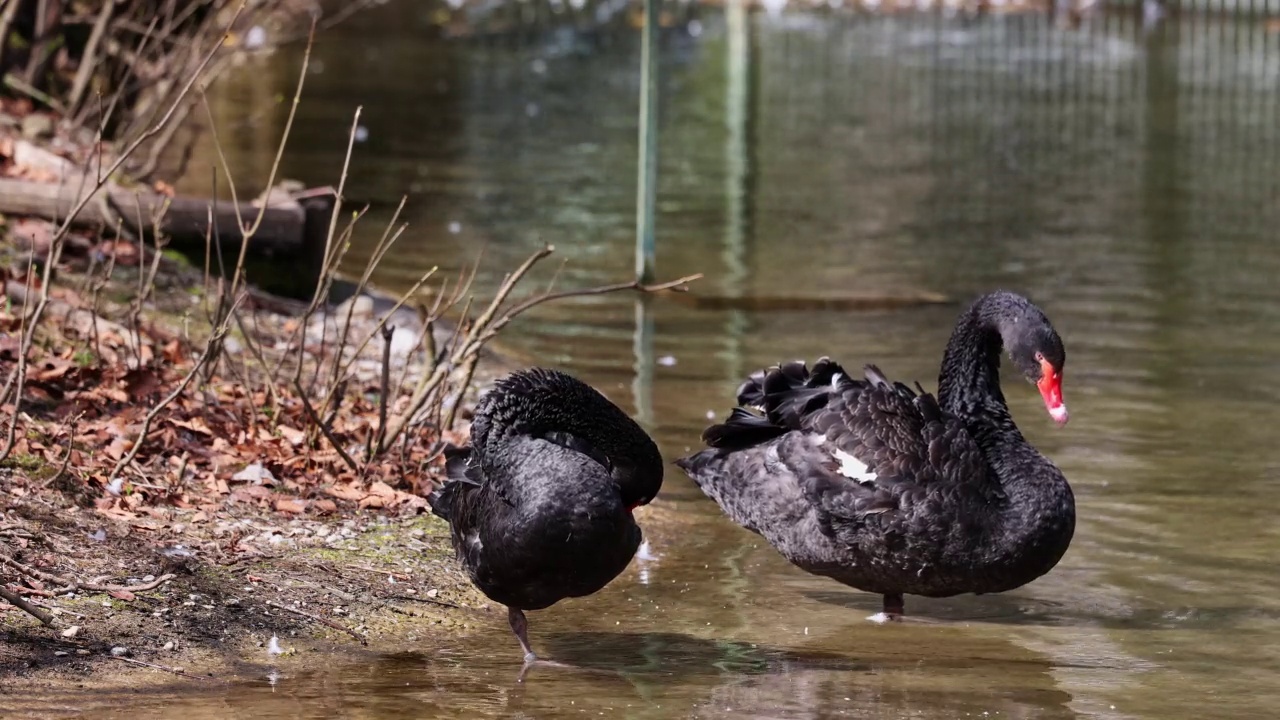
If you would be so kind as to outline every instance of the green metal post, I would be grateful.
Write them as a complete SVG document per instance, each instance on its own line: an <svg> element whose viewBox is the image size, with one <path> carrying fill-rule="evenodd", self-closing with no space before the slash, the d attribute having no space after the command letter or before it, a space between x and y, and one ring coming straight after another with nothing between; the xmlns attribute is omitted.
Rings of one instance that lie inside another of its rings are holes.
<svg viewBox="0 0 1280 720"><path fill-rule="evenodd" d="M642 34L642 63L639 129L639 154L635 268L637 280L651 283L655 270L654 220L655 216L658 148L658 56L657 47L660 0L645 0L645 22Z"/></svg>
<svg viewBox="0 0 1280 720"><path fill-rule="evenodd" d="M658 148L658 56L657 47L660 0L645 0L645 22L642 33L641 95L640 100L635 269L636 279L643 283L652 282L655 272L655 242L654 233ZM632 388L639 422L647 427L653 424L652 393L654 374L653 319L650 298L642 295L635 300L636 330L634 338L635 376Z"/></svg>

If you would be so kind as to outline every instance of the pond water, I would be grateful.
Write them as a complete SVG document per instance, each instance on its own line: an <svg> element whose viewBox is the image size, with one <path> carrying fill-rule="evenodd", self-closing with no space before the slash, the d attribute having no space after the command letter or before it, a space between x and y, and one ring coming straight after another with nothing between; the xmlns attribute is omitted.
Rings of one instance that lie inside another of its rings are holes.
<svg viewBox="0 0 1280 720"><path fill-rule="evenodd" d="M696 294L745 300L710 309L657 297L644 312L654 335L638 344L636 299L618 294L545 306L514 324L503 342L523 358L575 372L642 417L670 460L695 447L709 412L725 413L741 376L779 360L828 354L853 367L873 361L893 377L934 386L940 354L962 302L1002 286L1030 294L1056 323L1069 352L1064 387L1073 422L1057 431L1029 386L1006 390L1024 433L1064 470L1077 495L1079 522L1073 547L1053 573L1010 594L907 601L921 622L882 627L866 621L881 600L796 570L756 536L732 524L673 466L658 501L638 513L656 558L637 562L603 592L529 616L534 647L577 668L537 668L520 684L518 650L501 617L444 644L333 656L312 671L271 682L254 670L229 690L130 695L128 706L94 712L101 717L500 717L1271 718L1280 704L1280 442L1280 254L1273 247L1280 216L1280 52L1261 24L1193 20L1149 37L1113 17L1084 32L1058 32L1039 17L998 16L971 23L931 15L881 18L835 12L737 15L707 7L677 15L664 43L657 260L661 278L702 271ZM552 279L562 288L627 280L632 267L639 48L631 26L573 33L570 23L496 37L438 38L432 6L401 1L366 13L327 33L318 45L284 174L315 184L336 182L354 106L364 106L348 194L375 203L353 252L356 269L404 192L410 228L374 279L401 289L434 264L453 274L485 253L477 284L482 292L545 241L558 247L528 291ZM223 87L216 110L236 169L261 183L285 109L270 102L290 90L301 56L293 49L242 69ZM794 302L921 291L941 293L954 302L895 310L795 309Z"/></svg>

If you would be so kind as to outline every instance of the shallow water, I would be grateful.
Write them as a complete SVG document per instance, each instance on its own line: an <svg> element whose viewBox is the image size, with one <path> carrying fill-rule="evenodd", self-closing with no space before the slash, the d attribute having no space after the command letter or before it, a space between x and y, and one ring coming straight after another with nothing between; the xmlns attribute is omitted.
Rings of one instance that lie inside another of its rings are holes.
<svg viewBox="0 0 1280 720"><path fill-rule="evenodd" d="M873 361L893 377L934 385L941 351L961 303L997 285L1025 291L1045 308L1065 340L1068 356L1064 387L1073 422L1055 431L1030 387L1006 388L1023 432L1063 469L1077 494L1079 521L1074 545L1053 573L1020 590L996 596L906 601L920 621L885 627L867 622L880 600L793 569L757 537L733 525L673 467L657 502L638 513L656 558L637 562L601 594L530 615L534 646L575 668L535 668L518 684L519 654L502 618L494 613L473 634L438 645L336 655L311 672L267 682L268 664L250 668L230 690L53 699L99 717L824 717L1271 718L1280 702L1280 527L1277 363L1280 319L1277 106L1280 54L1259 26L1197 22L1151 40L1113 19L1085 34L1053 32L1038 18L997 18L972 25L936 18L753 17L743 33L719 11L701 10L695 32L675 32L666 43L657 263L661 277L704 271L695 291L720 297L846 298L855 293L940 292L955 303L888 311L698 309L661 297L648 306L653 348L636 354L635 299L616 295L548 306L515 323L505 342L532 360L572 370L642 416L670 460L694 447L710 412L725 413L741 376L776 360L831 354L850 367ZM410 229L376 281L395 289L436 263L452 273L484 252L483 288L545 241L569 261L557 279L561 288L624 280L631 269L638 51L631 30L576 36L563 30L504 40L435 41L425 32L428 10L396 2L330 32L319 45L285 174L317 184L335 181L353 105L363 103L368 139L358 145L349 192L377 203L354 254L366 253L402 192L408 192ZM234 129L252 114L235 109L288 90L299 56L286 52L232 79L219 104L220 119ZM265 149L257 134L226 132L237 168L258 178Z"/></svg>

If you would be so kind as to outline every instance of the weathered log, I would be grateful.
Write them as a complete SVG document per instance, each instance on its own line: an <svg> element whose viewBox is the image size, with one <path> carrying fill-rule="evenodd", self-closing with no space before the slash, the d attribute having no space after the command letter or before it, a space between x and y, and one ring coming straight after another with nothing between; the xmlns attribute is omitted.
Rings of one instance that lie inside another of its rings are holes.
<svg viewBox="0 0 1280 720"><path fill-rule="evenodd" d="M159 222L159 230L175 245L204 245L209 228L210 210L215 209L213 217L218 239L224 248L238 248L244 237L235 208L230 201L219 201L215 207L211 200L186 197L169 198L144 187L128 189L109 183L87 203L73 221L73 226L114 228L118 222L135 235L151 236L153 216L168 201L168 206ZM61 223L95 184L82 176L73 176L63 182L53 183L0 177L0 213L41 217ZM250 250L272 255L300 253L304 250L307 218L302 206L294 200L285 204L266 208L262 223L251 239ZM248 203L240 203L240 214L249 225L257 217L258 207Z"/></svg>

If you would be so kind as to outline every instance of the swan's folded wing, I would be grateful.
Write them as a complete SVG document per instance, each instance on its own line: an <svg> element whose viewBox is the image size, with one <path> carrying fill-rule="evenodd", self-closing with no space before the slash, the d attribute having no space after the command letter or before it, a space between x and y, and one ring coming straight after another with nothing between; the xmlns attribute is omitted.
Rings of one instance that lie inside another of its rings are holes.
<svg viewBox="0 0 1280 720"><path fill-rule="evenodd" d="M805 429L822 437L819 450L827 456L816 470L805 475L807 496L829 520L861 522L870 515L906 512L927 497L962 484L983 484L987 478L987 466L975 442L960 422L945 415L932 395L914 392L901 383L891 383L873 367L867 367L867 381L847 381L835 388L826 407L805 417Z"/></svg>

